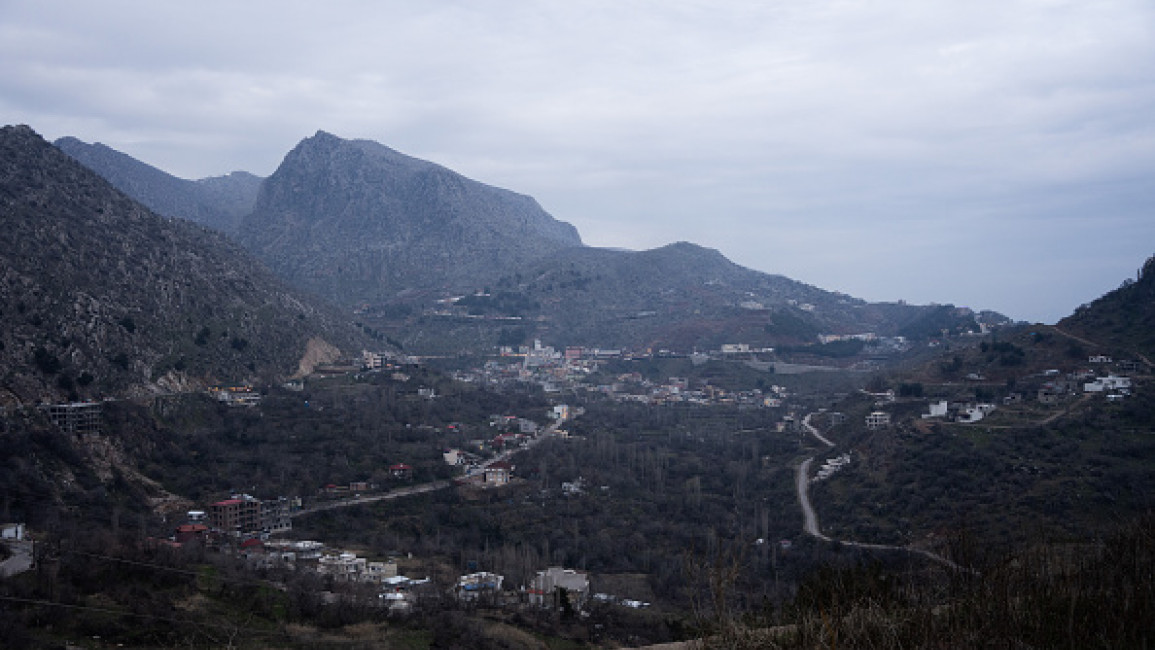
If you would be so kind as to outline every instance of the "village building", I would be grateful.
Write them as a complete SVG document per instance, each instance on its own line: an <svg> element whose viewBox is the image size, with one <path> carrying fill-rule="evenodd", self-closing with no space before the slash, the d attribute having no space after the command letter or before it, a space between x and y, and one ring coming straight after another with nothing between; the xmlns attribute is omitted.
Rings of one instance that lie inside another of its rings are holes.
<svg viewBox="0 0 1155 650"><path fill-rule="evenodd" d="M504 579L502 575L486 572L478 572L461 576L454 587L454 593L458 599L468 601L494 595L500 590Z"/></svg>
<svg viewBox="0 0 1155 650"><path fill-rule="evenodd" d="M542 571L538 571L527 591L529 603L540 607L559 608L566 602L575 609L579 609L586 600L589 594L589 579L586 573L570 569L566 569L559 567L551 567Z"/></svg>
<svg viewBox="0 0 1155 650"><path fill-rule="evenodd" d="M875 430L890 426L891 422L891 418L888 413L881 411L875 411L866 416L865 422L868 429Z"/></svg>
<svg viewBox="0 0 1155 650"><path fill-rule="evenodd" d="M488 486L503 486L510 482L513 466L509 463L505 461L497 461L487 466L484 471L484 483Z"/></svg>

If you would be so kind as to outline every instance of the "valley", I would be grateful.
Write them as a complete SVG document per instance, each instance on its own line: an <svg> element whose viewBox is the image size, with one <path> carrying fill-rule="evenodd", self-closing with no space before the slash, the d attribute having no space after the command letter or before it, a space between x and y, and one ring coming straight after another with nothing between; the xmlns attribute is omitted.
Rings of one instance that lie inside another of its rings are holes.
<svg viewBox="0 0 1155 650"><path fill-rule="evenodd" d="M0 283L0 493L7 552L0 584L0 619L8 647L230 647L531 648L634 647L677 642L723 647L1137 647L1154 637L1152 466L1155 461L1155 385L1152 380L1155 257L1123 285L1054 325L1019 323L993 312L946 305L874 303L735 265L720 253L684 241L641 252L592 248L528 197L485 185L380 145L319 132L292 149L274 175L182 181L106 148L67 138L51 146L27 127L5 127L0 140L0 200L5 224Z"/></svg>

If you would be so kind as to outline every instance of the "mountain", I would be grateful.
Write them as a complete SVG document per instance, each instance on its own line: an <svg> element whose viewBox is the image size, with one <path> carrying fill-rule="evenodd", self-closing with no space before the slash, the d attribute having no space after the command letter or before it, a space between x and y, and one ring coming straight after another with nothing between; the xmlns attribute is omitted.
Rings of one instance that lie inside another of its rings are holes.
<svg viewBox="0 0 1155 650"><path fill-rule="evenodd" d="M361 311L363 321L422 353L491 349L495 343L541 337L553 343L623 347L664 346L680 349L741 342L764 346L807 344L822 334L874 333L920 339L979 329L978 321L1005 322L1005 317L946 306L915 306L898 303L871 303L737 265L716 251L682 242L642 252L586 247L572 226L554 219L529 197L476 182L438 165L407 156L375 142L343 139L322 131L300 142L261 186L251 214L245 216L234 236L290 283ZM137 197L179 195L158 187L136 187ZM194 214L195 208L170 206L172 214ZM165 174L148 175L159 184Z"/></svg>
<svg viewBox="0 0 1155 650"><path fill-rule="evenodd" d="M361 341L343 318L289 288L221 234L184 220L160 218L24 126L7 126L0 131L0 403L16 403L169 390L183 386L284 376L292 373L309 346L322 348L319 341L354 349Z"/></svg>
<svg viewBox="0 0 1155 650"><path fill-rule="evenodd" d="M262 186L252 213L243 220L237 238L290 282L346 303L375 302L408 290L473 285L487 278L496 278L525 260L536 258L582 244L576 229L551 217L530 197L476 182L438 165L406 156L379 144L362 140L344 140L323 131L300 142Z"/></svg>
<svg viewBox="0 0 1155 650"><path fill-rule="evenodd" d="M58 148L103 177L116 187L160 215L185 218L226 233L235 232L241 218L252 210L262 179L246 172L236 172L223 176L191 181L176 177L99 143L89 144L73 137L63 137L54 143Z"/></svg>

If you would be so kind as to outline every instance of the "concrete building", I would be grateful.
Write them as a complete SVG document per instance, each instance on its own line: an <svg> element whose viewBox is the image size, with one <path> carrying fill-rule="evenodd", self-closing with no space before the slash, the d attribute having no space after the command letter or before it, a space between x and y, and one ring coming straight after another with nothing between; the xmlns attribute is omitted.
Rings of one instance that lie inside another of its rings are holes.
<svg viewBox="0 0 1155 650"><path fill-rule="evenodd" d="M63 404L53 404L42 407L47 413L50 419L62 432L73 435L99 434L101 430L101 425L103 406L102 402L75 402Z"/></svg>
<svg viewBox="0 0 1155 650"><path fill-rule="evenodd" d="M574 609L579 609L586 600L589 594L589 579L586 573L570 569L566 569L559 567L551 567L543 571L538 571L528 590L529 604L538 606L556 608L562 607L563 596Z"/></svg>
<svg viewBox="0 0 1155 650"><path fill-rule="evenodd" d="M508 484L511 478L511 474L513 468L511 464L505 461L497 461L486 467L484 471L484 481L486 485L496 486L500 486Z"/></svg>
<svg viewBox="0 0 1155 650"><path fill-rule="evenodd" d="M887 427L891 424L891 419L888 413L880 411L876 411L871 413L866 417L865 422L868 429L875 430Z"/></svg>

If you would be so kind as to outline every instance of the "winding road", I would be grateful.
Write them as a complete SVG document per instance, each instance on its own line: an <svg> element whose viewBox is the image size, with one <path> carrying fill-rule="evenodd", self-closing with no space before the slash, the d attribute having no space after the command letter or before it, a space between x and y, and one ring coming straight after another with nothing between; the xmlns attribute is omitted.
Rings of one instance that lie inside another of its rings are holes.
<svg viewBox="0 0 1155 650"><path fill-rule="evenodd" d="M901 551L920 555L954 570L976 573L973 569L962 566L948 559L927 550L909 546L901 546L861 542L849 540L836 540L822 533L816 513L809 499L809 468L816 457L812 456L802 461L796 469L796 483L798 500L804 516L804 533L823 541L835 541L845 546L872 550ZM811 414L807 414L803 420L802 424L812 436L830 448L835 448L835 444L820 434L817 429L810 424Z"/></svg>

